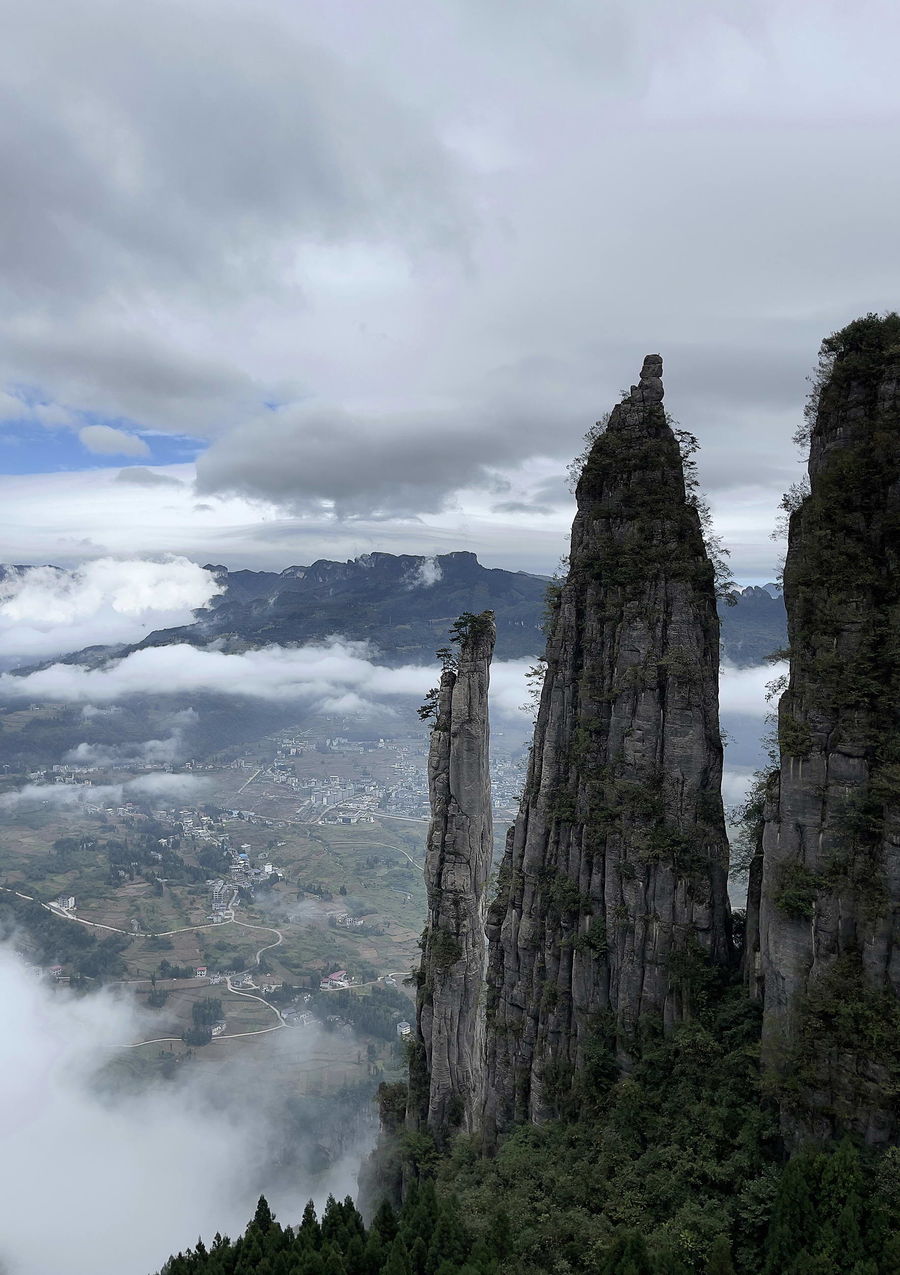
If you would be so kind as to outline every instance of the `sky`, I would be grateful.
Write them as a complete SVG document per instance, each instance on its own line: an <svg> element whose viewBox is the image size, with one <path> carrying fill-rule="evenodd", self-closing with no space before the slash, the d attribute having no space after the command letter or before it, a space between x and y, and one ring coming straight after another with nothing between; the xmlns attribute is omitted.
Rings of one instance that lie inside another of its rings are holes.
<svg viewBox="0 0 900 1275"><path fill-rule="evenodd" d="M564 474L587 429L635 379L646 352L664 355L667 408L701 443L700 475L741 583L772 579L779 551L769 538L781 492L800 476L802 460L791 443L821 338L863 312L892 309L900 294L900 246L896 237L899 8L887 0L600 0L331 1L327 6L286 0L2 1L0 151L5 190L0 236L0 562L79 564L97 558L167 556L269 569L374 550L429 553L471 548L488 565L549 573L564 552L573 509Z"/></svg>

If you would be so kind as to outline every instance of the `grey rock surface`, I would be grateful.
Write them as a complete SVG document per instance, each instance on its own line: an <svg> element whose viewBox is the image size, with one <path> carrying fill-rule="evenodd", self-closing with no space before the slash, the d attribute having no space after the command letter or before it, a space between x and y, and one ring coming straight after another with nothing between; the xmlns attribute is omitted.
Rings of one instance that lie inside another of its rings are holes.
<svg viewBox="0 0 900 1275"><path fill-rule="evenodd" d="M731 959L730 916L726 887L728 857L720 790L722 751L718 720L719 633L713 569L705 548L697 509L686 494L680 447L663 408L662 359L652 354L645 359L638 385L616 407L587 459L578 487L568 575L556 599L546 651L546 670L522 804L501 864L499 892L488 913L489 954L484 1129L488 1145L511 1123L549 1118L576 1083L593 1042L602 1042L627 1069L635 1030L647 1018L669 1029L690 1014L696 973L703 964Z"/></svg>
<svg viewBox="0 0 900 1275"><path fill-rule="evenodd" d="M763 1056L781 1096L783 1130L789 1141L851 1132L874 1144L900 1140L897 1077L900 1073L900 545L900 355L895 344L880 353L840 349L821 392L809 450L810 494L791 518L785 582L791 664L790 682L779 704L780 773L772 781L763 834L758 924L748 926L749 987L764 999Z"/></svg>
<svg viewBox="0 0 900 1275"><path fill-rule="evenodd" d="M460 645L456 668L442 673L437 714L431 737L428 765L428 779L432 816L427 839L425 873L428 902L428 917L419 977L416 1034L411 1065L407 1125L430 1130L440 1144L453 1128L473 1129L480 1118L483 1083L483 993L486 961L485 892L491 865L493 842L489 765L488 693L490 664L496 635L492 612L472 619Z"/></svg>

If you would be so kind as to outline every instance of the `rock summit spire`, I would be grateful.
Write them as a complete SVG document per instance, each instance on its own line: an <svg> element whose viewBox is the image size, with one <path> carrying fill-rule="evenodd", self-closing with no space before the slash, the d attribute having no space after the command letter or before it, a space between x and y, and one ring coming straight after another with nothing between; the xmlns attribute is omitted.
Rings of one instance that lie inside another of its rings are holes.
<svg viewBox="0 0 900 1275"><path fill-rule="evenodd" d="M718 639L714 571L705 547L697 507L686 490L680 445L663 409L662 359L656 354L645 357L639 382L614 409L586 459L579 481L568 576L553 598L543 687L524 793L501 867L499 894L489 910L485 1127L488 1142L511 1123L551 1117L576 1093L588 1048L606 1049L615 1065L627 1067L634 1035L644 1019L668 1028L688 1015L705 966L730 959L730 915L726 889L728 855L720 790L722 751L718 720Z"/></svg>

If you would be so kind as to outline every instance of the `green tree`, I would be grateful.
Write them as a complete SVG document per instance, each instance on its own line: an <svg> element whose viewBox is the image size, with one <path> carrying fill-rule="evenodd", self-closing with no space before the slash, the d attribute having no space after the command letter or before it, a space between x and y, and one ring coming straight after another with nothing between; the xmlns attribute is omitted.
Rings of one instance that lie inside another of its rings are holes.
<svg viewBox="0 0 900 1275"><path fill-rule="evenodd" d="M385 1264L382 1269L384 1275L412 1275L409 1253L401 1236L397 1235L393 1241Z"/></svg>
<svg viewBox="0 0 900 1275"><path fill-rule="evenodd" d="M644 1238L639 1231L625 1230L614 1241L601 1268L601 1275L654 1275Z"/></svg>
<svg viewBox="0 0 900 1275"><path fill-rule="evenodd" d="M725 1235L719 1235L712 1241L705 1269L705 1275L735 1275L731 1254L731 1244L729 1238Z"/></svg>

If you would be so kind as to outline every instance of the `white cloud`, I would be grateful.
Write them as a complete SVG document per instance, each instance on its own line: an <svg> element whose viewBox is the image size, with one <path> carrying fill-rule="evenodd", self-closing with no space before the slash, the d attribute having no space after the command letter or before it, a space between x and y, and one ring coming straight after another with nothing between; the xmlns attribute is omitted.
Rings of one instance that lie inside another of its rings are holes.
<svg viewBox="0 0 900 1275"><path fill-rule="evenodd" d="M121 784L101 785L75 784L30 784L0 795L0 811L9 812L49 805L55 808L74 808L86 805L118 805L124 801L174 803L202 800L208 789L208 782L197 776L160 771L146 774Z"/></svg>
<svg viewBox="0 0 900 1275"><path fill-rule="evenodd" d="M385 667L370 660L367 645L335 637L329 643L292 647L271 646L236 654L181 644L143 649L94 669L79 664L57 664L24 677L0 675L0 696L66 702L97 706L112 703L130 695L146 693L180 695L209 692L280 702L290 701L330 713L367 714L386 700L421 696L438 678L434 666ZM720 680L720 705L723 716L762 720L774 705L766 701L767 685L786 670L785 664L742 669L723 667ZM495 661L492 666L490 695L492 711L517 721L531 694L526 675L535 660Z"/></svg>
<svg viewBox="0 0 900 1275"><path fill-rule="evenodd" d="M138 486L151 487L180 487L184 484L178 479L144 466L130 466L119 471L115 478L117 482Z"/></svg>
<svg viewBox="0 0 900 1275"><path fill-rule="evenodd" d="M762 719L777 707L777 700L767 701L768 685L790 670L786 663L780 662L747 668L738 668L726 665L721 669L719 692L721 713L739 714Z"/></svg>
<svg viewBox="0 0 900 1275"><path fill-rule="evenodd" d="M81 443L88 450L96 454L110 455L150 456L150 448L141 438L112 427L104 425L91 425L80 428L78 436Z"/></svg>
<svg viewBox="0 0 900 1275"><path fill-rule="evenodd" d="M133 762L158 763L172 763L184 757L184 743L182 735L177 731L166 737L146 740L138 743L109 745L81 742L63 757L63 762L83 766L114 767L126 768Z"/></svg>
<svg viewBox="0 0 900 1275"><path fill-rule="evenodd" d="M136 742L121 742L113 745L83 741L69 751L63 758L64 762L77 765L119 768L127 769L134 762L154 764L173 763L183 759L189 754L185 739L185 731L199 722L200 716L192 707L168 715L165 724L172 728L167 736ZM115 705L100 710L92 705L85 705L82 709L82 717L87 721L120 711Z"/></svg>
<svg viewBox="0 0 900 1275"><path fill-rule="evenodd" d="M161 561L133 559L97 558L70 572L47 566L11 572L0 582L0 656L7 661L73 651L88 645L138 641L151 629L189 623L195 609L207 605L222 589L211 574L187 559L174 557Z"/></svg>
<svg viewBox="0 0 900 1275"><path fill-rule="evenodd" d="M292 702L334 714L368 714L385 701L422 697L439 675L433 666L388 667L371 661L366 644L336 638L327 644L312 644L296 648L272 646L232 655L216 649L200 649L184 644L146 648L95 669L76 664L56 664L23 677L0 675L0 696L85 704L93 714L99 706L133 695L149 693L179 696L200 693L217 693L282 703ZM496 712L517 718L527 698L526 674L531 661L496 661L491 672L491 706ZM84 761L97 755L88 745L79 745ZM166 740L154 742L161 748L169 746Z"/></svg>
<svg viewBox="0 0 900 1275"><path fill-rule="evenodd" d="M174 465L143 471L173 481L157 483L119 479L120 470L100 469L62 474L0 475L0 499L5 515L0 531L0 562L54 561L68 563L115 552L140 557L169 552L204 562L223 562L233 567L274 570L323 558L343 560L374 550L425 556L465 549L479 552L483 565L550 573L566 549L572 513L570 501L553 520L497 515L483 493L461 492L456 507L441 514L400 521L339 520L328 510L297 518L267 502L240 497L214 498L198 513L191 487L194 469L192 465ZM561 466L545 463L527 478L539 483L551 472L562 475Z"/></svg>
<svg viewBox="0 0 900 1275"><path fill-rule="evenodd" d="M142 649L95 670L78 664L57 664L24 677L0 676L0 691L3 695L96 704L113 701L129 695L147 693L179 695L208 692L275 701L315 702L323 711L348 712L361 710L372 698L419 695L435 676L432 669L412 666L392 668L371 663L364 644L334 640L329 644L292 648L271 646L238 654L180 644Z"/></svg>
<svg viewBox="0 0 900 1275"><path fill-rule="evenodd" d="M428 557L421 564L410 586L429 588L441 580L443 572L435 557Z"/></svg>
<svg viewBox="0 0 900 1275"><path fill-rule="evenodd" d="M526 678L527 671L534 666L535 660L498 661L492 664L490 688L490 704L493 711L517 721L521 717L525 727L530 729L527 717L523 711L524 706L529 703L529 684Z"/></svg>
<svg viewBox="0 0 900 1275"><path fill-rule="evenodd" d="M5 386L33 385L62 424L85 413L217 438L203 478L210 488L264 495L292 508L327 499L355 513L451 508L458 485L483 478L480 467L551 449L558 473L650 348L666 356L668 406L704 443L701 473L718 498L741 579L771 574L769 531L780 491L796 476L790 440L819 338L857 313L897 303L891 269L898 176L880 161L894 139L900 90L891 69L899 16L881 1L821 6L814 27L796 0L774 0L735 21L736 6L596 3L425 6L394 0L375 6L292 5L281 0L121 7L104 0L34 1L9 8L0 60L9 128L0 139L8 196L0 245L0 369ZM393 547L406 531L394 523L322 531L327 522L247 517L216 558L309 561L296 547L310 531L319 557ZM502 521L456 509L440 547L486 548L534 571L555 559L518 494L499 502ZM196 518L83 516L67 501L35 535L112 543L118 527L146 551L208 545ZM302 443L331 404L314 456ZM434 552L433 530L404 549ZM21 412L7 397L0 416ZM521 429L521 406L537 407Z"/></svg>
<svg viewBox="0 0 900 1275"><path fill-rule="evenodd" d="M143 1275L158 1270L169 1255L194 1244L201 1233L208 1244L216 1231L237 1235L252 1216L258 1194L264 1190L284 1221L298 1221L306 1197L324 1187L340 1196L352 1189L346 1164L339 1165L324 1183L292 1179L290 1194L275 1162L290 1135L291 1110L272 1085L265 1106L267 1068L275 1053L274 1067L296 1066L316 1048L317 1033L286 1032L266 1036L267 1050L255 1053L252 1065L236 1057L213 1068L207 1063L183 1064L173 1081L147 1088L115 1093L100 1074L125 1045L158 1032L160 1019L139 1014L127 1000L102 991L79 996L41 983L5 945L0 948L0 1129L5 1163L16 1167L4 1178L0 1267L10 1275Z"/></svg>
<svg viewBox="0 0 900 1275"><path fill-rule="evenodd" d="M723 802L727 811L743 804L746 798L756 772L755 768L746 766L733 767L726 765L723 771L722 788Z"/></svg>

